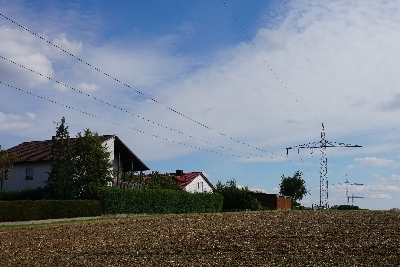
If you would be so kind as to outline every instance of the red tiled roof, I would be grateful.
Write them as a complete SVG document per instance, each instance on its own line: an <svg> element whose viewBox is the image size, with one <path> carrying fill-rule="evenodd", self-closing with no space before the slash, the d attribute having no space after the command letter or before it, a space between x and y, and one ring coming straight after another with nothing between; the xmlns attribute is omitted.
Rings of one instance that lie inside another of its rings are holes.
<svg viewBox="0 0 400 267"><path fill-rule="evenodd" d="M46 140L42 141L37 141L25 142L11 148L7 151L17 154L17 162L24 162L28 161L32 162L37 161L49 161L51 154L52 140ZM102 135L104 136L99 136L103 142L111 138L116 135ZM76 138L70 138L71 145L75 144Z"/></svg>
<svg viewBox="0 0 400 267"><path fill-rule="evenodd" d="M203 172L190 172L188 173L184 173L182 174L184 175L180 176L175 173L169 173L170 176L177 180L181 182L180 187L180 189L183 189L189 184L196 178L197 178L200 174L210 187L214 189L214 187L209 181L202 173ZM143 176L144 179L148 179L151 178L151 174L147 174Z"/></svg>

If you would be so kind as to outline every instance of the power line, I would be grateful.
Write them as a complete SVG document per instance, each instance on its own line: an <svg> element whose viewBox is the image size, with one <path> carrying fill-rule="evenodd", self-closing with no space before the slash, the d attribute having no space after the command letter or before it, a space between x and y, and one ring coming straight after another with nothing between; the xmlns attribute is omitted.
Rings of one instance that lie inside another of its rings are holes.
<svg viewBox="0 0 400 267"><path fill-rule="evenodd" d="M99 116L83 111L77 109L50 99L41 96L16 87L0 81L0 84L2 84L8 87L25 93L36 97L47 101L64 107L81 113L101 120L123 127L133 130L137 132L158 138L163 140L172 142L176 144L178 144L196 149L214 153L223 155L232 156L234 157L235 155L234 154L224 153L195 146L191 145L181 142L173 140L153 134L140 130L109 120L103 118ZM240 155L236 155L237 157L241 158L241 156Z"/></svg>
<svg viewBox="0 0 400 267"><path fill-rule="evenodd" d="M240 144L246 145L246 143L231 137L223 133L213 129L181 113L176 110L171 108L166 105L147 95L137 90L106 73L92 65L72 54L37 34L33 32L24 26L16 22L4 15L0 13L0 16L13 23L25 30L44 41L76 59L90 67L112 79L117 82L131 89L152 101L158 104L163 106L169 110L179 115L184 117L189 120L207 129L215 132ZM268 152L262 149L247 144L247 147L258 150L263 152L268 153Z"/></svg>
<svg viewBox="0 0 400 267"><path fill-rule="evenodd" d="M213 153L230 156L242 158L242 157L243 156L226 153L224 153L195 146L186 144L186 143L181 142L173 140L153 134L140 130L109 120L103 118L99 116L83 111L77 109L50 99L41 96L16 87L0 81L0 84L2 84L6 86L25 93L36 97L47 101L64 107L78 112L98 119L123 127L133 130L137 132L158 138L163 140L168 141L188 147ZM279 157L277 153L275 158ZM283 154L279 156L283 157Z"/></svg>
<svg viewBox="0 0 400 267"><path fill-rule="evenodd" d="M153 121L140 116L116 106L109 103L96 97L92 96L73 87L67 85L33 70L13 61L4 57L0 55L0 58L32 72L41 76L47 79L57 83L61 85L71 89L93 99L97 100L112 107L131 115L153 124L186 136L208 144L211 145L232 151L238 153L244 154L248 156L265 157L263 156L255 155L250 153L244 152L229 148L206 141L198 138L192 135L189 135L182 132Z"/></svg>

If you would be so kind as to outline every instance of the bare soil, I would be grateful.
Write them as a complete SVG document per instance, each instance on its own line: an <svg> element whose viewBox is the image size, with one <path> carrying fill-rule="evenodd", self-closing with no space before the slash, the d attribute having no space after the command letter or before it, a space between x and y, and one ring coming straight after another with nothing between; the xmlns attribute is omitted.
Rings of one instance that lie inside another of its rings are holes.
<svg viewBox="0 0 400 267"><path fill-rule="evenodd" d="M268 211L258 212L177 215L118 218L69 224L32 226L0 230L0 266L400 266L400 212L394 211Z"/></svg>

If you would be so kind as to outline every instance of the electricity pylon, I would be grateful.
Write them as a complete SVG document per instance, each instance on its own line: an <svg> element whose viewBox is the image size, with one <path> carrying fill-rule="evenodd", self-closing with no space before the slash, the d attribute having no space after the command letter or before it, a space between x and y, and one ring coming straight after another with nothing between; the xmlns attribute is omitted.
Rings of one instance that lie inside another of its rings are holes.
<svg viewBox="0 0 400 267"><path fill-rule="evenodd" d="M352 196L349 196L348 193L348 185L362 185L364 184L354 183L350 183L347 178L347 173L346 176L346 182L344 183L346 187L344 188L346 188L346 192L347 204L349 204L349 199L352 198L352 204L353 206L354 198L365 198L363 197L354 196L354 192ZM341 183L339 183L337 184L341 185Z"/></svg>
<svg viewBox="0 0 400 267"><path fill-rule="evenodd" d="M360 147L362 146L335 142L331 142L327 141L325 137L324 124L322 122L321 140L317 142L309 143L286 148L288 154L289 149L297 148L299 154L300 148L319 148L321 153L320 172L320 206L324 206L328 209L328 186L329 186L327 173L328 171L328 166L326 154L326 148L331 147Z"/></svg>

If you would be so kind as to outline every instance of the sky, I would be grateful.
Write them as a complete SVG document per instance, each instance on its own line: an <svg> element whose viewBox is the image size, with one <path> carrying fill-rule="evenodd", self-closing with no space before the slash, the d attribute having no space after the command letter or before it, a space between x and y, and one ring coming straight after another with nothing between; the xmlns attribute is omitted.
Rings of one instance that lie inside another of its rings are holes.
<svg viewBox="0 0 400 267"><path fill-rule="evenodd" d="M101 1L0 0L0 144L4 150L28 141L48 140L55 134L57 123L64 117L72 137L87 128L102 135L115 134L153 171L170 172L181 169L185 172L202 171L213 184L234 179L238 185L266 193L278 193L281 176L289 177L299 170L310 193L300 202L306 206L319 203L321 154L320 148L295 148L300 145L320 142L323 130L327 141L337 146L326 148L329 189L329 206L347 204L346 179L348 196L357 196L353 204L362 208L378 210L400 208L400 76L397 72L400 68L400 1L362 1L352 0L322 1L241 1L237 0ZM343 147L342 143L361 147Z"/></svg>

